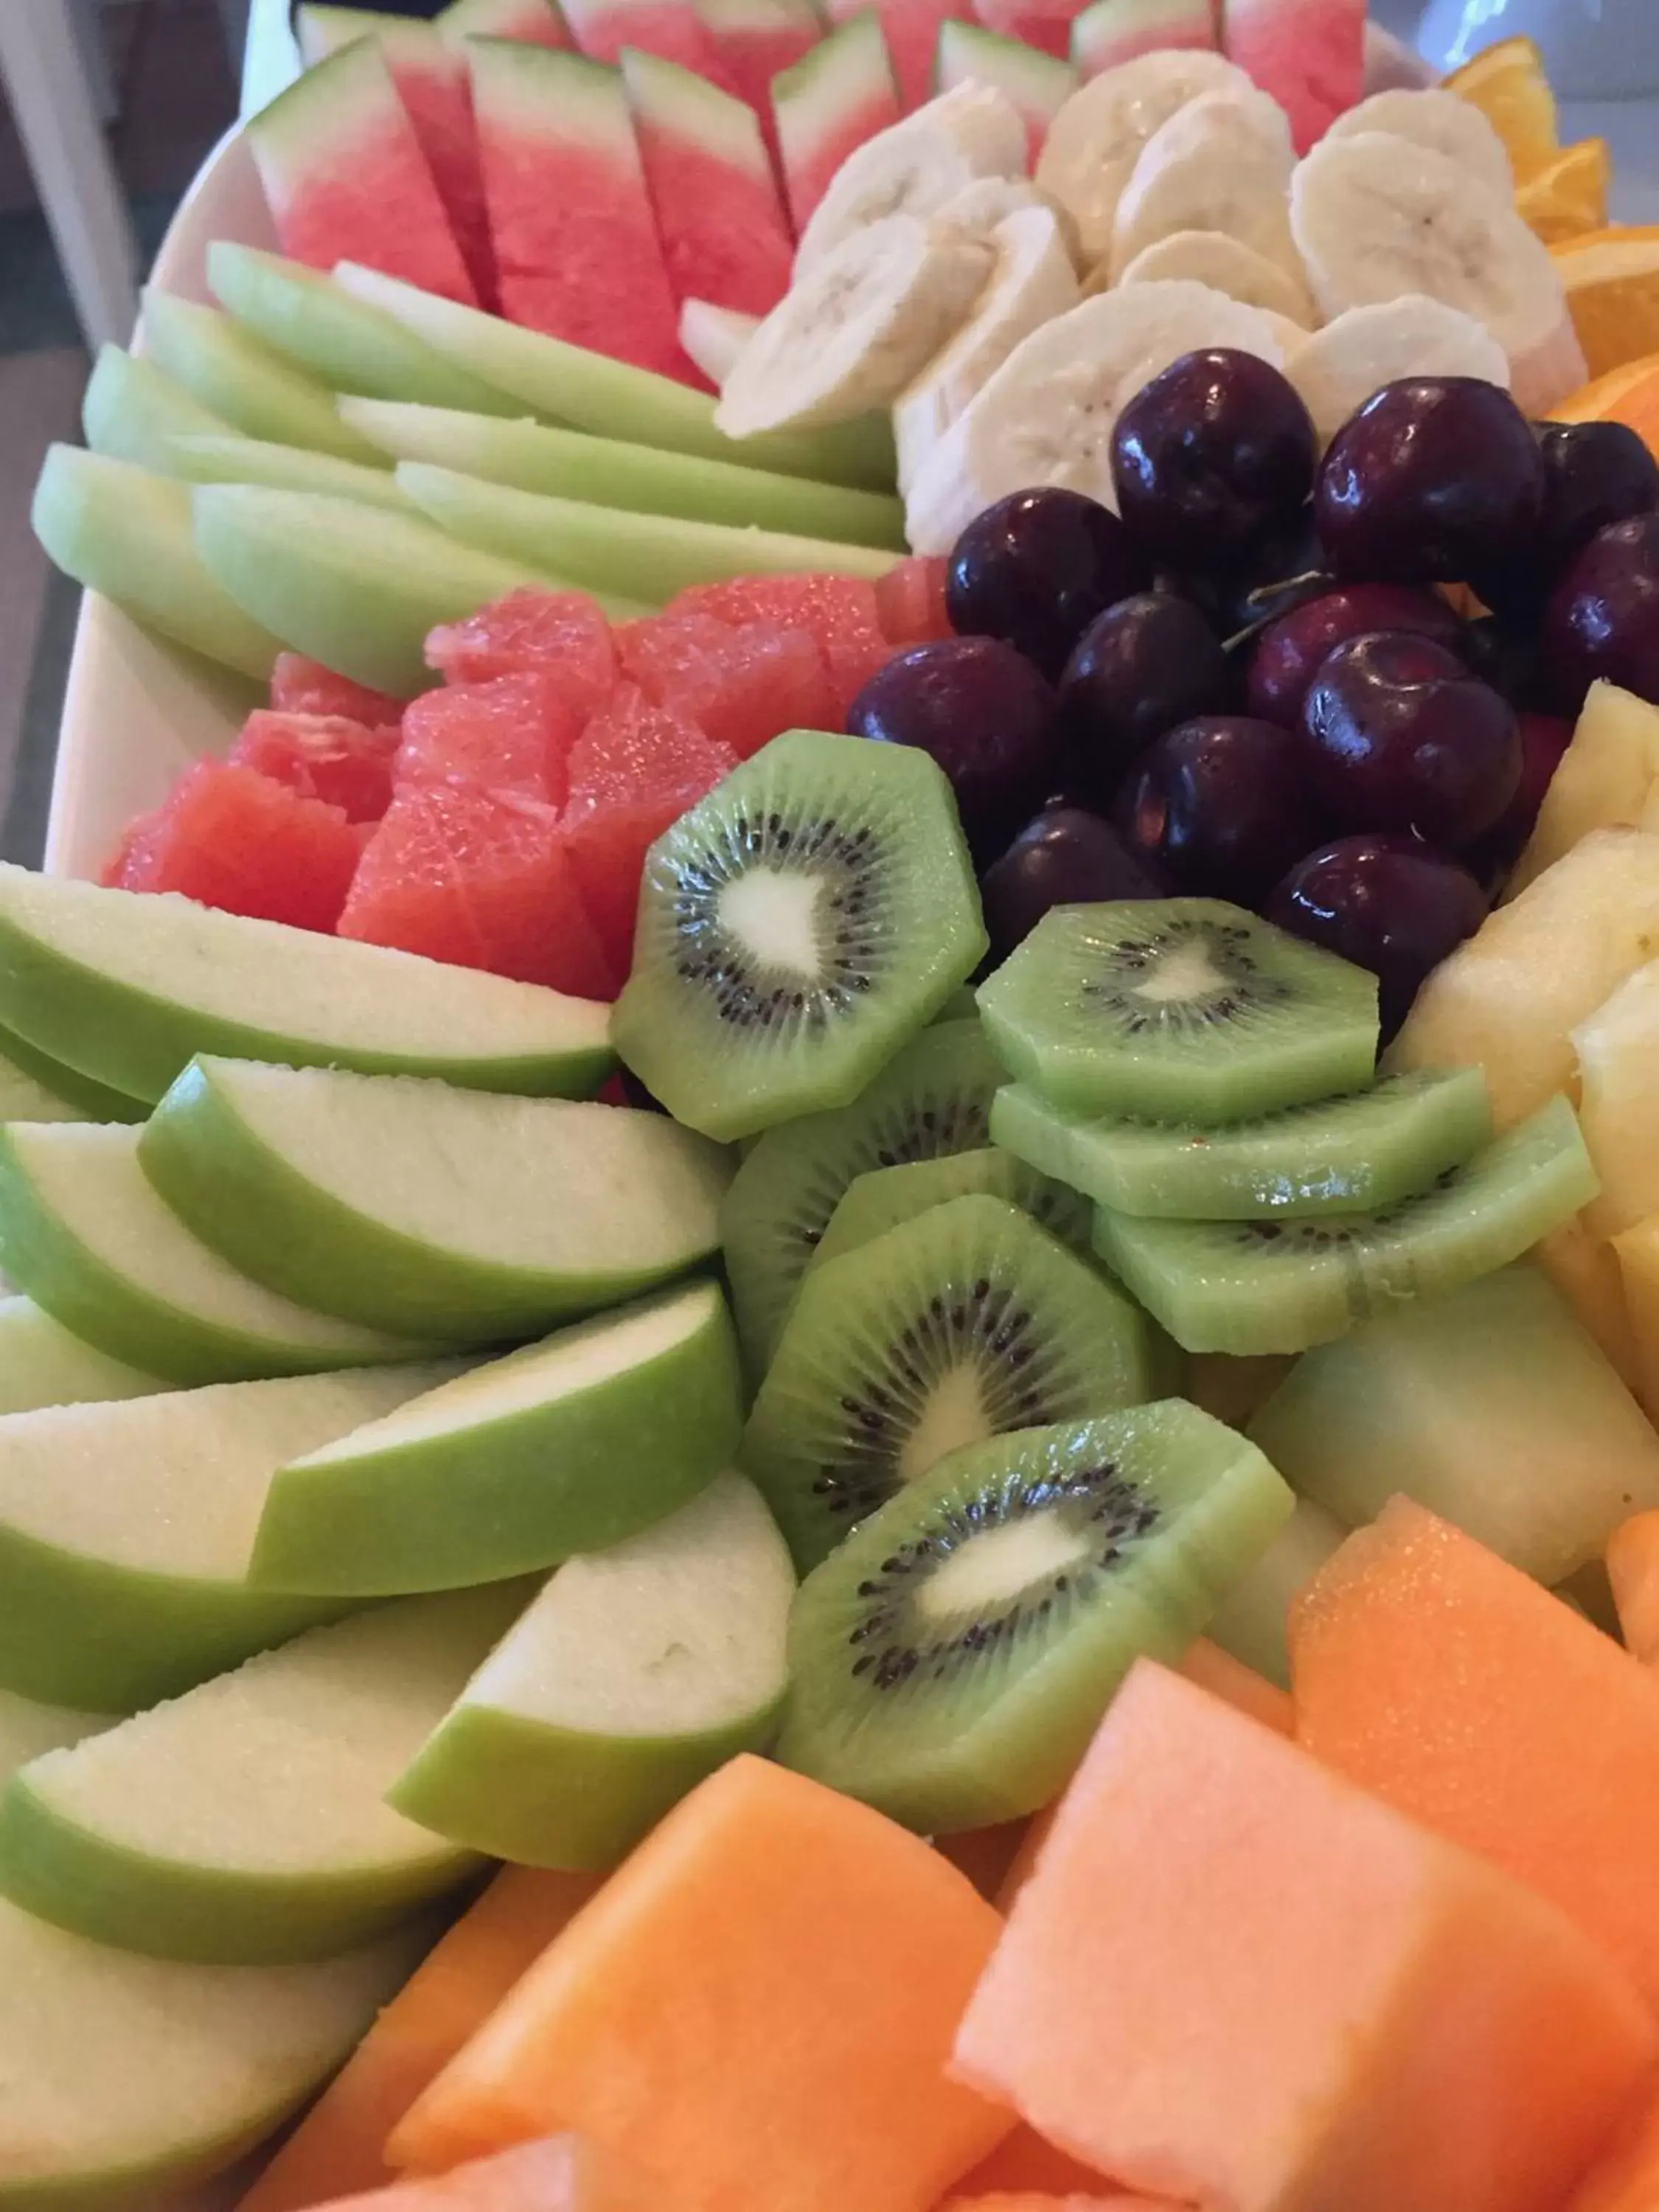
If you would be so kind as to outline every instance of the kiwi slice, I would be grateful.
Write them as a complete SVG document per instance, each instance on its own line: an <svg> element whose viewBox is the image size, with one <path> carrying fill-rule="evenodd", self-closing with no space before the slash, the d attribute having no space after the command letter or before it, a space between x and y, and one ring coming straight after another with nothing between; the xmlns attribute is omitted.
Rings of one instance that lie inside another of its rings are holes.
<svg viewBox="0 0 1659 2212"><path fill-rule="evenodd" d="M1360 1089L1372 1081L1378 1034L1377 987L1372 975L1220 901L1182 899L1054 908L978 992L978 1004L994 1044L1012 1074L1065 1109L1209 1127L1251 1119L1286 1106Z"/></svg>
<svg viewBox="0 0 1659 2212"><path fill-rule="evenodd" d="M990 1195L969 1195L933 1208L822 1267L805 1281L744 1431L739 1458L763 1490L803 1571L814 1565L854 1527L947 1452L1007 1431L1092 1416L1146 1401L1151 1395L1147 1330L1132 1301L1015 1207Z"/></svg>
<svg viewBox="0 0 1659 2212"><path fill-rule="evenodd" d="M1461 1164L1492 1136L1484 1073L1471 1068L1396 1075L1368 1091L1283 1109L1255 1121L1213 1129L1079 1115L1059 1109L1024 1084L1004 1088L992 1104L993 1139L1018 1158L1118 1212L1159 1218L1240 1220L1376 1212L1428 1188L1444 1170Z"/></svg>
<svg viewBox="0 0 1659 2212"><path fill-rule="evenodd" d="M1091 1208L1085 1197L1001 1150L993 1147L869 1171L856 1178L839 1202L807 1266L808 1273L938 1205L963 1195L984 1193L1015 1205L1067 1245L1086 1253L1091 1249Z"/></svg>
<svg viewBox="0 0 1659 2212"><path fill-rule="evenodd" d="M1257 1448L1189 1404L1170 1399L1099 1419L1018 1431L953 1454L890 1501L806 1579L795 1601L789 1632L790 1692L776 1755L785 1763L927 1834L974 1828L1036 1812L1060 1793L1121 1678L1139 1655L1177 1660L1230 1588L1253 1567L1292 1513L1293 1495Z"/></svg>
<svg viewBox="0 0 1659 2212"><path fill-rule="evenodd" d="M794 1120L759 1137L744 1160L721 1204L720 1226L729 1285L746 1364L757 1378L770 1362L799 1283L840 1200L854 1181L865 1172L983 1147L987 1144L990 1105L1002 1073L977 1018L931 1027L905 1046L851 1105Z"/></svg>
<svg viewBox="0 0 1659 2212"><path fill-rule="evenodd" d="M612 1038L625 1061L679 1121L710 1136L730 1139L854 1097L908 1036L926 1025L975 966L987 946L974 878L946 778L920 749L799 730L775 739L719 785L651 848L643 873L633 973L615 1008Z"/></svg>
<svg viewBox="0 0 1659 2212"><path fill-rule="evenodd" d="M1099 1207L1095 1222L1096 1247L1129 1289L1188 1351L1249 1354L1297 1352L1340 1336L1354 1323L1407 1298L1443 1294L1513 1261L1594 1196L1599 1186L1570 1103L1559 1096L1424 1192L1381 1212L1304 1220L1197 1223L1149 1220Z"/></svg>

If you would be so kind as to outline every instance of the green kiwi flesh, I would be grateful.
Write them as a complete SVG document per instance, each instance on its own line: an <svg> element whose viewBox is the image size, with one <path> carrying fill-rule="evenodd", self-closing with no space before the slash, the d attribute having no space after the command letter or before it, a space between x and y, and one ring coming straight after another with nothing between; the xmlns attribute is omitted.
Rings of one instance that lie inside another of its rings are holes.
<svg viewBox="0 0 1659 2212"><path fill-rule="evenodd" d="M1396 1075L1363 1092L1280 1109L1259 1120L1210 1129L1067 1114L1023 1084L1006 1086L993 1103L993 1141L1035 1168L1119 1212L1151 1218L1233 1220L1377 1212L1427 1188L1444 1171L1462 1164L1492 1138L1491 1114L1483 1072L1471 1068Z"/></svg>
<svg viewBox="0 0 1659 2212"><path fill-rule="evenodd" d="M1293 1496L1266 1458L1246 1440L1182 1400L1169 1400L1096 1419L1027 1430L953 1453L882 1508L806 1579L795 1601L789 1632L790 1690L776 1756L790 1765L925 1833L950 1833L1030 1814L1060 1794L1121 1678L1142 1654L1174 1662L1206 1626L1218 1600L1260 1558L1293 1512Z"/></svg>
<svg viewBox="0 0 1659 2212"><path fill-rule="evenodd" d="M1091 1250L1091 1207L1081 1194L1035 1170L1007 1152L993 1147L866 1172L853 1182L839 1203L808 1265L808 1273L939 1204L975 1193L994 1195L1018 1206L1069 1247L1086 1253Z"/></svg>
<svg viewBox="0 0 1659 2212"><path fill-rule="evenodd" d="M1279 1109L1360 1089L1372 1082L1378 1031L1376 982L1371 975L1223 902L1185 898L1054 908L978 992L978 1004L994 1044L1012 1075L1067 1111L1209 1127L1253 1119Z"/></svg>
<svg viewBox="0 0 1659 2212"><path fill-rule="evenodd" d="M793 1120L760 1136L743 1161L721 1206L720 1228L729 1285L746 1366L757 1379L774 1354L799 1283L840 1200L853 1182L865 1172L983 1147L987 1144L990 1104L1002 1073L977 1018L930 1027L905 1046L850 1105Z"/></svg>
<svg viewBox="0 0 1659 2212"><path fill-rule="evenodd" d="M720 784L652 846L644 867L633 972L614 1010L613 1039L623 1058L679 1121L709 1136L731 1139L854 1097L910 1035L925 1026L979 961L987 945L975 881L948 784L933 760L918 749L796 730L773 740Z"/></svg>
<svg viewBox="0 0 1659 2212"><path fill-rule="evenodd" d="M1509 1262L1582 1207L1600 1188L1569 1103L1559 1096L1424 1192L1382 1212L1310 1220L1194 1223L1148 1220L1100 1207L1094 1220L1096 1249L1140 1301L1188 1351L1245 1354L1296 1352L1339 1338L1358 1321L1395 1310L1403 1300L1444 1294Z"/></svg>
<svg viewBox="0 0 1659 2212"><path fill-rule="evenodd" d="M817 1565L850 1529L947 1452L1006 1431L1112 1412L1152 1395L1147 1334L1142 1316L1122 1293L1012 1205L988 1195L969 1195L933 1208L819 1269L804 1282L744 1431L738 1458L763 1489L803 1571Z"/></svg>

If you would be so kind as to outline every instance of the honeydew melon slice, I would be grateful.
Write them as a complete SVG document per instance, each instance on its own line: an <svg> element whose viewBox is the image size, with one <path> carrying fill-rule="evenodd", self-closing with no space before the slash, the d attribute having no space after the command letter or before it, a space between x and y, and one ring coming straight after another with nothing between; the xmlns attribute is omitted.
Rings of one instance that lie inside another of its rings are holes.
<svg viewBox="0 0 1659 2212"><path fill-rule="evenodd" d="M275 1968L201 1967L143 1958L86 1942L0 1902L0 2205L7 2212L158 2212L250 2150L339 2064L416 1964L432 1932L421 1928L334 1960Z"/></svg>
<svg viewBox="0 0 1659 2212"><path fill-rule="evenodd" d="M326 275L274 254L224 240L209 247L207 270L210 289L237 321L268 345L309 371L326 387L342 392L507 416L521 414L523 404L443 357L393 316L357 300Z"/></svg>
<svg viewBox="0 0 1659 2212"><path fill-rule="evenodd" d="M114 1358L71 1334L28 1297L18 1296L0 1298L0 1415L66 1404L123 1400L159 1394L172 1387L165 1380Z"/></svg>
<svg viewBox="0 0 1659 2212"><path fill-rule="evenodd" d="M144 294L142 328L145 350L175 381L230 428L247 436L373 465L378 458L372 446L341 420L330 387L302 371L220 311L152 289Z"/></svg>
<svg viewBox="0 0 1659 2212"><path fill-rule="evenodd" d="M731 1756L764 1747L775 1728L787 1684L785 1640L796 1581L789 1551L757 1490L740 1475L724 1472L696 1499L642 1535L565 1564L478 1671L390 1795L390 1802L425 1826L514 1862L571 1869L611 1867L681 1797Z"/></svg>
<svg viewBox="0 0 1659 2212"><path fill-rule="evenodd" d="M17 1771L0 1797L0 1891L25 1910L88 1938L159 1957L232 1965L262 1965L323 1957L384 1934L479 1868L477 1855L420 1826L385 1803L386 1793L532 1595L529 1585L503 1583L406 1601L311 1632L75 1747L46 1753Z"/></svg>
<svg viewBox="0 0 1659 2212"><path fill-rule="evenodd" d="M688 386L448 301L394 277L345 261L334 270L333 283L357 304L380 309L453 365L494 386L510 404L477 411L519 413L523 407L592 434L886 492L895 489L896 463L890 420L884 412L823 429L769 434L738 441L715 428L714 399ZM417 398L425 395L407 392L381 396Z"/></svg>
<svg viewBox="0 0 1659 2212"><path fill-rule="evenodd" d="M735 1453L743 1422L735 1336L718 1285L697 1283L561 1333L470 1373L283 1468L271 1484L249 1571L254 1584L299 1591L378 1595L452 1588L528 1571L630 1536L684 1504Z"/></svg>
<svg viewBox="0 0 1659 2212"><path fill-rule="evenodd" d="M115 1724L118 1716L98 1714L37 1702L0 1689L0 1785L3 1785L20 1767L50 1751L67 1747Z"/></svg>
<svg viewBox="0 0 1659 2212"><path fill-rule="evenodd" d="M448 535L482 551L552 569L586 590L605 592L631 587L660 604L690 585L759 573L836 573L872 580L888 572L896 557L892 552L757 530L636 514L526 492L416 462L398 467L397 480L419 507Z"/></svg>
<svg viewBox="0 0 1659 2212"><path fill-rule="evenodd" d="M153 1184L190 1225L271 1288L365 1325L479 1340L530 1334L565 1318L622 1302L690 1269L718 1249L718 1205L732 1169L726 1151L654 1112L465 1091L432 1082L200 1058L179 1079L144 1129L140 1159Z"/></svg>
<svg viewBox="0 0 1659 2212"><path fill-rule="evenodd" d="M268 681L280 644L212 578L195 548L190 492L185 486L121 460L57 444L49 449L33 497L30 518L36 537L53 562L76 581L112 599L135 619L201 656L263 683Z"/></svg>
<svg viewBox="0 0 1659 2212"><path fill-rule="evenodd" d="M348 398L340 402L343 416L396 460L428 463L469 477L612 508L744 528L797 533L903 551L902 507L895 497L539 424Z"/></svg>
<svg viewBox="0 0 1659 2212"><path fill-rule="evenodd" d="M0 1049L21 1056L22 1044L136 1099L158 1100L196 1052L384 1073L427 1073L462 1086L533 1094L590 1091L612 1067L608 1006L404 953L208 908L176 896L132 894L0 864L0 1019L16 1038L0 1037Z"/></svg>
<svg viewBox="0 0 1659 2212"><path fill-rule="evenodd" d="M173 1216L139 1168L138 1130L112 1124L17 1124L0 1128L0 1260L13 1284L76 1336L118 1360L185 1386L389 1363L418 1357L420 1346L303 1309L240 1274Z"/></svg>
<svg viewBox="0 0 1659 2212"><path fill-rule="evenodd" d="M11 1414L0 1420L0 1565L6 1600L0 1610L0 1686L30 1698L98 1711L128 1712L170 1697L344 1609L343 1601L297 1597L249 1588L246 1574L271 1478L278 1468L450 1378L455 1368L437 1364L215 1387L115 1402L70 1405Z"/></svg>
<svg viewBox="0 0 1659 2212"><path fill-rule="evenodd" d="M167 474L167 439L174 433L227 434L232 427L194 399L185 387L149 361L133 358L117 345L106 343L100 348L82 403L82 427L88 447L95 453Z"/></svg>
<svg viewBox="0 0 1659 2212"><path fill-rule="evenodd" d="M174 435L163 439L155 465L187 482L200 483L248 483L350 500L408 514L414 507L389 470L363 465L328 454L240 435Z"/></svg>

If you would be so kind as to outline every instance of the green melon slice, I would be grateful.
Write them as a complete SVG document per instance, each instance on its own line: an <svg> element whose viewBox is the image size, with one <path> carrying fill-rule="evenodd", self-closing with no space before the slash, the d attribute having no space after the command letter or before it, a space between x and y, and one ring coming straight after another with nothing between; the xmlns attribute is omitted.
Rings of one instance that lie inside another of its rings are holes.
<svg viewBox="0 0 1659 2212"><path fill-rule="evenodd" d="M406 514L416 513L414 506L388 469L368 466L327 454L236 435L195 435L166 437L156 465L187 482L198 483L242 483L350 500Z"/></svg>
<svg viewBox="0 0 1659 2212"><path fill-rule="evenodd" d="M340 419L332 391L241 327L229 314L151 289L144 295L143 325L145 350L170 376L229 427L245 435L368 464L379 459L372 447Z"/></svg>
<svg viewBox="0 0 1659 2212"><path fill-rule="evenodd" d="M117 345L102 345L82 402L82 425L88 447L95 453L164 474L171 473L167 459L168 442L173 434L227 434L232 427L192 398L187 390L152 362L131 356Z"/></svg>

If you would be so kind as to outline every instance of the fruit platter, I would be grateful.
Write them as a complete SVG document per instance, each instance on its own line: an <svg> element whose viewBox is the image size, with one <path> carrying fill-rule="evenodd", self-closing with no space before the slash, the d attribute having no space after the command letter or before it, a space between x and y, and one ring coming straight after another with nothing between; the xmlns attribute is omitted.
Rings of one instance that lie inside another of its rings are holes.
<svg viewBox="0 0 1659 2212"><path fill-rule="evenodd" d="M1659 2197L1659 244L1608 219L1607 148L1563 144L1536 52L1510 39L1430 86L1347 0L459 0L434 23L306 5L301 77L215 155L157 262L137 337L95 363L80 447L52 450L34 502L41 543L85 591L45 870L0 870L0 2207L5 2212L1651 2212Z"/></svg>

